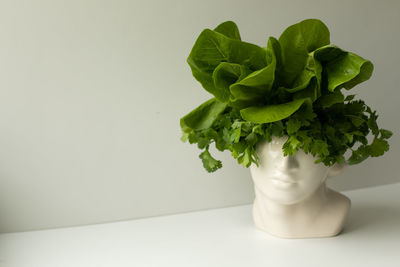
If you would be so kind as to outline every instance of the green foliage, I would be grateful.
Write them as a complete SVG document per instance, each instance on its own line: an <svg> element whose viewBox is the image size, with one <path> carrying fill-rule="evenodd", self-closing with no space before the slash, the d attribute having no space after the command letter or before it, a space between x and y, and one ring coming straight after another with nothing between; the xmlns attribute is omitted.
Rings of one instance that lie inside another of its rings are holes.
<svg viewBox="0 0 400 267"><path fill-rule="evenodd" d="M197 39L187 60L188 63L191 68L193 76L199 81L206 90L212 94L219 100L223 102L226 101L221 94L221 91L215 88L213 73L220 63L225 62L240 64L248 68L253 71L263 68L267 65L266 58L266 51L262 48L256 45L240 41L240 40L230 38L223 34L231 34L235 30L229 31L227 28L230 24L232 28L234 23L227 23L223 30L220 29L222 33L208 29L203 30L203 31Z"/></svg>
<svg viewBox="0 0 400 267"><path fill-rule="evenodd" d="M320 21L315 19L308 19L288 27L278 39L270 37L265 48L242 41L238 28L234 22L228 21L219 25L213 30L205 29L197 39L187 60L193 75L214 98L207 101L182 118L180 122L183 133L182 140L198 146L203 151L200 155L204 167L207 171L212 172L222 167L221 162L213 158L208 149L213 142L219 151L229 150L238 163L246 167L259 162L254 148L262 140L271 141L273 136L281 137L285 135L289 138L282 147L284 155L293 155L300 149L315 156L317 161L329 166L338 163L358 164L369 157L379 157L389 150L388 138L393 134L388 130L379 128L377 122L378 115L361 100L354 100L355 95L346 96L340 91L344 88L349 90L358 84L369 79L372 74L373 66L371 62L353 53L345 51L330 43L329 29ZM351 150L351 156L345 160L344 153ZM371 143L367 140L370 133L373 137Z"/></svg>
<svg viewBox="0 0 400 267"><path fill-rule="evenodd" d="M307 99L297 99L287 103L274 105L269 105L258 107L259 106L246 108L241 110L240 113L243 119L249 121L256 123L268 123L276 121L279 121L288 117L298 110L303 103Z"/></svg>
<svg viewBox="0 0 400 267"><path fill-rule="evenodd" d="M281 47L283 62L282 71L279 73L282 78L281 82L287 87L292 88L304 83L308 84L311 77L317 75L318 64L315 63L312 53L315 50L330 43L329 30L321 21L313 19L308 19L289 27L283 32L279 38L279 42Z"/></svg>
<svg viewBox="0 0 400 267"><path fill-rule="evenodd" d="M198 130L210 128L216 119L226 108L226 104L216 101L215 97L214 98L207 101L191 112L181 119L180 123L183 131L187 132L191 130Z"/></svg>
<svg viewBox="0 0 400 267"><path fill-rule="evenodd" d="M209 152L207 146L207 149L199 155L199 156L203 163L203 167L209 172L213 172L222 167L222 165L221 161L214 159Z"/></svg>

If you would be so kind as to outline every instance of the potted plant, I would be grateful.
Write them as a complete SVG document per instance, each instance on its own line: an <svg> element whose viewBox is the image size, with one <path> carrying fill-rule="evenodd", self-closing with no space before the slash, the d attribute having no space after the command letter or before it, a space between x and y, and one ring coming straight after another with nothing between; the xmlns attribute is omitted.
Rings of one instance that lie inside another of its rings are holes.
<svg viewBox="0 0 400 267"><path fill-rule="evenodd" d="M347 197L325 187L325 179L336 174L346 165L358 164L368 158L381 156L390 148L387 140L393 134L389 131L379 128L376 121L378 116L364 101L355 99L355 95L344 95L345 91L370 78L373 71L373 64L368 60L331 44L329 31L324 23L316 19L307 19L287 28L278 39L270 36L266 47L261 47L241 40L237 25L231 21L226 21L215 28L203 30L197 39L187 60L194 77L213 97L180 119L183 139L203 150L200 155L204 168L211 173L222 167L222 163L210 155L209 148L213 142L219 151L229 150L238 163L250 168L255 187L256 197L253 208L253 216L257 227L274 235L287 238L332 236L339 233L343 226L350 204ZM344 155L347 151L351 152L349 156Z"/></svg>

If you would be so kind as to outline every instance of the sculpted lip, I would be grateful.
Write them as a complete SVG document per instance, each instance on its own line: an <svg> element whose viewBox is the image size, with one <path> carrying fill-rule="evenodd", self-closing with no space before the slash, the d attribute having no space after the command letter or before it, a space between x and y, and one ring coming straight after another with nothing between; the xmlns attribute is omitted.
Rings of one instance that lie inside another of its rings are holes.
<svg viewBox="0 0 400 267"><path fill-rule="evenodd" d="M281 189L288 189L293 187L296 186L297 182L290 180L274 178L272 181L271 181L274 186Z"/></svg>
<svg viewBox="0 0 400 267"><path fill-rule="evenodd" d="M272 179L272 182L275 186L283 188L287 188L295 185L298 183L294 180L287 174L280 172L276 173Z"/></svg>
<svg viewBox="0 0 400 267"><path fill-rule="evenodd" d="M293 180L289 174L278 171L280 172L276 172L272 179L274 181L290 184L298 183L294 180Z"/></svg>
<svg viewBox="0 0 400 267"><path fill-rule="evenodd" d="M275 178L274 178L271 180L278 182L290 184L294 184L298 182L289 179Z"/></svg>

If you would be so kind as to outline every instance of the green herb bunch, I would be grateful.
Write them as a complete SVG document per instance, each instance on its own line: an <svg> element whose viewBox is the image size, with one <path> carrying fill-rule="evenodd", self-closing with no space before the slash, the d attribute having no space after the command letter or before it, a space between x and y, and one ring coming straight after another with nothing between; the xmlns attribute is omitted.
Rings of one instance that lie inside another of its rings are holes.
<svg viewBox="0 0 400 267"><path fill-rule="evenodd" d="M203 30L197 39L187 60L193 75L213 97L182 118L180 124L183 132L182 140L198 146L203 151L200 155L205 169L211 173L222 167L222 163L211 156L209 148L213 142L219 151L229 150L239 163L246 167L258 161L255 149L257 143L264 140L271 141L273 136L288 136L283 146L284 156L293 155L300 149L317 157L316 163L321 162L328 166L339 163L357 164L369 157L382 156L390 148L387 140L393 134L389 131L379 128L376 121L378 116L364 101L354 99L354 95L344 95L342 89L350 90L358 84L369 79L373 71L373 63L353 53L345 51L330 43L329 29L318 19L308 19L288 27L278 39L270 37L265 48L242 41L236 24L231 21L224 22L213 30L207 29ZM351 155L346 160L344 153L351 149ZM367 137L371 132L373 137L371 142Z"/></svg>

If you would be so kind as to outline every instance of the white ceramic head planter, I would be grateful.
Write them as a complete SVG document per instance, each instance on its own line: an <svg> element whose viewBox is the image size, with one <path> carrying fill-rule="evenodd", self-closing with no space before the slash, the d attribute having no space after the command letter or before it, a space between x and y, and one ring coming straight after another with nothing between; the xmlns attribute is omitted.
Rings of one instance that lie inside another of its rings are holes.
<svg viewBox="0 0 400 267"><path fill-rule="evenodd" d="M263 142L257 145L257 153L259 157L259 166L252 164L250 168L255 188L255 199L253 207L253 218L257 227L275 236L287 238L300 238L327 237L337 235L343 228L350 206L350 201L346 196L325 187L326 178L338 175L345 165L336 164L328 168L322 163L314 163L316 159L310 154L306 154L301 149L293 156L283 156L282 147L287 137L278 138L274 137L271 142Z"/></svg>

